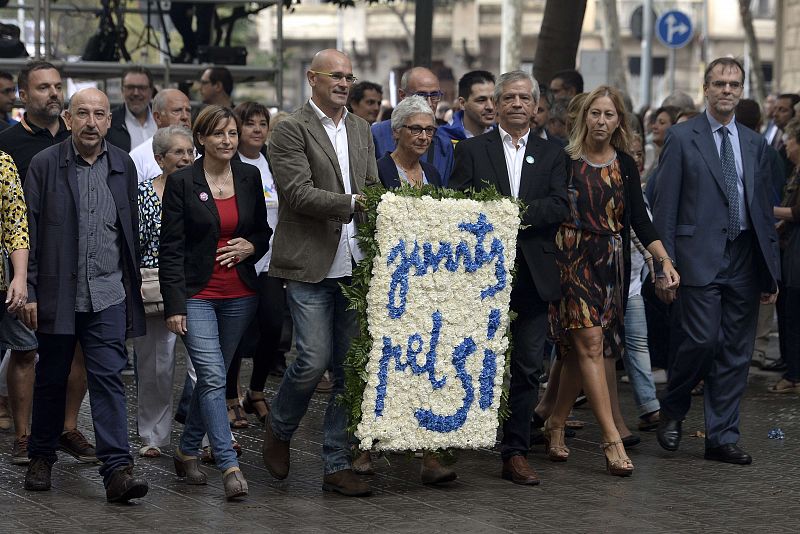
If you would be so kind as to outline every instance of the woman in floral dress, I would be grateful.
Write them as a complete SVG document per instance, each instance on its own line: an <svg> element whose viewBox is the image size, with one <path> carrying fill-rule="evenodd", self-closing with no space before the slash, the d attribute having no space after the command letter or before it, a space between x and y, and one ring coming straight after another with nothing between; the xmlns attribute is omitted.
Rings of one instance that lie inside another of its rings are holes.
<svg viewBox="0 0 800 534"><path fill-rule="evenodd" d="M657 270L664 278L664 287L676 288L679 281L678 274L654 230L644 207L637 165L627 153L629 132L620 93L612 87L601 86L589 94L581 107L567 150L571 158L569 191L571 214L570 220L561 226L556 237L557 260L561 270L562 299L558 305L551 306L551 330L558 344L563 366L555 409L545 425L548 454L553 460L566 460L570 452L564 444L564 424L579 390L584 390L600 426L607 468L610 474L624 476L632 475L633 465L627 456L612 416L610 395L607 384L605 358L618 358L624 350L623 316L630 270L630 233L631 227L656 260Z"/></svg>

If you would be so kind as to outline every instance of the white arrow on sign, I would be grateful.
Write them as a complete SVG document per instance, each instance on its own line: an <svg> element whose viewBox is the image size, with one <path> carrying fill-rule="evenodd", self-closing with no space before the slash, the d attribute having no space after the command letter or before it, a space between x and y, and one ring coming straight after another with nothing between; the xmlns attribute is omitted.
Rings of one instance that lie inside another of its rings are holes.
<svg viewBox="0 0 800 534"><path fill-rule="evenodd" d="M681 35L688 32L691 28L689 26L681 22L679 23L674 15L670 14L666 19L667 27L667 42L673 43L673 36L677 34L677 35Z"/></svg>

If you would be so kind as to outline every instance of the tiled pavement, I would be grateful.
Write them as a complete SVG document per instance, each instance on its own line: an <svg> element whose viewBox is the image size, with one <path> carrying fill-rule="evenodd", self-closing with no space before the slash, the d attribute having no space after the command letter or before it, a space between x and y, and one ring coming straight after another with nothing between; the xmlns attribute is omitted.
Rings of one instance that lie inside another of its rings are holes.
<svg viewBox="0 0 800 534"><path fill-rule="evenodd" d="M493 450L462 452L456 466L459 480L444 487L423 487L418 480L419 460L391 454L377 460L378 474L371 478L375 494L368 498L347 498L321 492L321 423L325 399L315 395L307 416L292 443L292 469L287 481L274 481L260 463L261 429L255 426L235 434L245 450L241 463L251 491L243 502L225 503L219 472L208 467L209 486L187 486L174 475L170 447L159 460L137 460L137 470L150 481L150 493L143 499L132 505L107 505L96 466L84 465L62 455L55 467L51 492L35 493L22 490L25 468L9 464L12 433L0 433L0 533L70 532L281 532L459 532L799 532L800 526L800 397L768 394L765 386L777 376L753 372L743 408L743 447L754 455L754 465L743 467L703 461L703 439L688 436L702 430L702 405L696 402L684 427L686 437L678 454L661 451L652 433L642 434L643 444L629 451L637 471L627 480L605 474L598 429L588 408L576 410L576 415L588 424L569 444L573 452L567 464L549 463L539 447L529 457L544 482L538 487L519 487L501 479L499 454ZM635 428L635 415L629 385L619 384L629 423ZM127 377L131 429L135 429L135 400L131 377ZM81 429L93 439L87 402L81 416ZM769 440L767 434L773 427L782 427L786 440ZM138 449L139 441L131 432L132 450ZM278 384L271 378L267 388L273 393ZM173 443L177 442L180 425L174 425ZM249 362L244 362L243 377L249 377ZM176 376L176 396L182 380Z"/></svg>

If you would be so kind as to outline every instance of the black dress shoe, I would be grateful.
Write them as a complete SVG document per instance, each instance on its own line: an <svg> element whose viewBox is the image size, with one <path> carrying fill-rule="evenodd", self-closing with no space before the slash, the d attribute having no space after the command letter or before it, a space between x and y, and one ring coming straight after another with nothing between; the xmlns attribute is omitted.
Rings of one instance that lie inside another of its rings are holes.
<svg viewBox="0 0 800 534"><path fill-rule="evenodd" d="M735 444L725 444L717 447L710 447L705 449L704 459L742 465L748 465L752 463L752 457Z"/></svg>
<svg viewBox="0 0 800 534"><path fill-rule="evenodd" d="M125 503L132 499L144 497L147 493L149 488L148 483L143 479L134 477L132 473L133 466L131 465L116 469L113 473L106 489L107 502L112 503Z"/></svg>
<svg viewBox="0 0 800 534"><path fill-rule="evenodd" d="M661 412L659 426L656 433L658 442L663 449L670 451L675 451L678 449L681 437L682 427L681 421L672 420Z"/></svg>
<svg viewBox="0 0 800 534"><path fill-rule="evenodd" d="M35 457L30 460L25 477L24 486L26 490L33 491L46 491L51 489L51 466L50 462L43 458Z"/></svg>

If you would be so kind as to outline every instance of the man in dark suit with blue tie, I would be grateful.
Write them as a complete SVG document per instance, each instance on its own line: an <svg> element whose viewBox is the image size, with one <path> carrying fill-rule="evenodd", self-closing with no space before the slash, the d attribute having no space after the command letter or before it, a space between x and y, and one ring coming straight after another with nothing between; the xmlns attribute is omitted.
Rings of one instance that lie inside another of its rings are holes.
<svg viewBox="0 0 800 534"><path fill-rule="evenodd" d="M679 347L670 371L668 386L661 399L661 420L657 435L661 447L670 451L678 450L681 434L681 422L689 411L692 388L701 380L705 380L704 404L706 426L705 459L748 465L753 459L737 445L739 438L739 404L746 388L749 365L753 350L759 302L773 302L776 296L779 267L777 237L774 227L769 192L771 181L765 138L749 129L737 125L734 113L743 91L744 69L736 59L720 58L710 63L705 73L704 85L707 107L705 113L669 129L659 163L654 208L654 223L668 252L680 270L682 279L678 303L682 326L686 335ZM676 297L675 293L663 290L657 280L660 296L668 302Z"/></svg>
<svg viewBox="0 0 800 534"><path fill-rule="evenodd" d="M548 305L561 297L559 271L555 259L555 235L559 226L568 216L566 156L560 144L532 135L529 122L539 102L539 85L528 73L513 70L497 78L493 96L499 123L498 128L482 135L461 141L456 145L454 170L449 183L452 188L465 190L471 188L478 190L493 186L503 195L519 199L527 206L517 240L516 273L511 295L511 308L517 315L511 326L514 345L511 358L510 415L504 424L501 451L503 478L522 485L537 485L540 480L526 459L530 444L530 423L537 400L547 326Z"/></svg>

